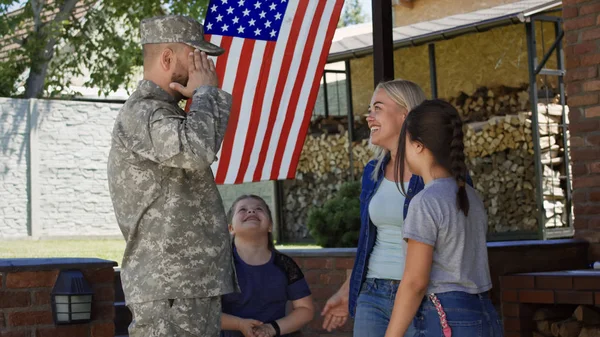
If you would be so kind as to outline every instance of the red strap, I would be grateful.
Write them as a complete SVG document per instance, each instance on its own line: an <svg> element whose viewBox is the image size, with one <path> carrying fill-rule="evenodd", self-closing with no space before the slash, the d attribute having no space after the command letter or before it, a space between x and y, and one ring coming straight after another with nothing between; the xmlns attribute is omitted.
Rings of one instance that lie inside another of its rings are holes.
<svg viewBox="0 0 600 337"><path fill-rule="evenodd" d="M430 295L429 293L429 298L432 302L437 310L444 337L450 337L452 336L452 332L450 326L449 326L446 318L446 314L439 300L435 294L431 293Z"/></svg>

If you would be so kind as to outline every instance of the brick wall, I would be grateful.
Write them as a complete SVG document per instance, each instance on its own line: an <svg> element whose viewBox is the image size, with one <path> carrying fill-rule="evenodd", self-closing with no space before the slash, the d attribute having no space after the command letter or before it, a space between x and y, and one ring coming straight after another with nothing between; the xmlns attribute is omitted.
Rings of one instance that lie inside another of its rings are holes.
<svg viewBox="0 0 600 337"><path fill-rule="evenodd" d="M346 278L347 270L353 268L355 249L321 249L312 251L308 250L304 251L300 250L283 250L284 253L294 258L296 262L302 269L311 290L315 304L315 319L306 327L302 331L302 337L317 337L321 336L344 337L352 337L353 320L349 319L345 326L331 333L329 333L321 328L323 321L320 314L327 300L331 296L338 290Z"/></svg>
<svg viewBox="0 0 600 337"><path fill-rule="evenodd" d="M592 271L583 271L567 271L521 274L501 277L502 295L502 311L505 336L510 337L530 336L535 329L532 317L535 309L541 305L593 305L600 306L600 273Z"/></svg>
<svg viewBox="0 0 600 337"><path fill-rule="evenodd" d="M563 13L565 33L565 48L567 72L566 81L570 111L571 154L573 171L574 204L576 236L587 240L591 243L589 252L591 260L600 260L600 107L599 103L600 79L598 68L600 61L600 5L598 1L588 0L563 0L564 9Z"/></svg>
<svg viewBox="0 0 600 337"><path fill-rule="evenodd" d="M497 242L488 243L488 254L493 285L492 294L492 300L499 310L500 308L500 277L506 275L517 273L541 272L585 268L587 262L586 255L588 246L587 242L581 240L565 239L566 240ZM294 258L303 271L311 289L316 307L315 319L303 331L303 337L317 337L324 336L347 337L352 336L353 321L349 320L341 330L330 333L321 329L322 321L320 313L327 299L337 291L345 279L346 270L353 267L355 249L321 249L319 250L281 250L286 254Z"/></svg>
<svg viewBox="0 0 600 337"><path fill-rule="evenodd" d="M0 260L0 337L114 337L114 273L113 266L117 264L110 261L95 259L14 259L10 260ZM82 271L86 280L93 288L92 322L85 324L55 326L53 319L50 294L60 271L65 269L78 269Z"/></svg>

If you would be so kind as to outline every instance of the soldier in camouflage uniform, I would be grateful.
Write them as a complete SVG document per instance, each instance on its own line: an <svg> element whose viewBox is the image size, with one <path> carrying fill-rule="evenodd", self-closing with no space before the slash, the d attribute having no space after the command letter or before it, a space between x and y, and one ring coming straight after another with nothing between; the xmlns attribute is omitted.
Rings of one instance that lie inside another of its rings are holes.
<svg viewBox="0 0 600 337"><path fill-rule="evenodd" d="M224 50L204 40L202 26L194 19L178 16L167 16L143 20L141 24L141 40L144 51L144 78L118 114L112 136L112 144L108 161L108 177L110 192L118 223L126 241L121 273L126 302L134 315L129 330L131 337L218 336L220 331L221 295L237 290L230 241L224 209L210 166L215 160L227 125L231 103L231 96L218 88L214 64L206 55L221 55ZM190 109L186 114L177 104L185 97L193 98Z"/></svg>

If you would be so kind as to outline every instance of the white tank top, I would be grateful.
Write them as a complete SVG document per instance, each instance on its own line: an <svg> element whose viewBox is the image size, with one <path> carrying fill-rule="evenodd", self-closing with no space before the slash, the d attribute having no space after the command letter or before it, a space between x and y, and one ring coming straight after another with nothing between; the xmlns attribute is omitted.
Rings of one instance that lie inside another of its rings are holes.
<svg viewBox="0 0 600 337"><path fill-rule="evenodd" d="M369 259L367 277L372 278L397 280L401 280L403 275L405 263L406 251L406 243L403 239L403 214L405 198L399 190L396 183L384 178L371 200L369 204L369 215L372 222L376 227L377 233L375 245ZM404 183L405 190L408 190L408 182Z"/></svg>

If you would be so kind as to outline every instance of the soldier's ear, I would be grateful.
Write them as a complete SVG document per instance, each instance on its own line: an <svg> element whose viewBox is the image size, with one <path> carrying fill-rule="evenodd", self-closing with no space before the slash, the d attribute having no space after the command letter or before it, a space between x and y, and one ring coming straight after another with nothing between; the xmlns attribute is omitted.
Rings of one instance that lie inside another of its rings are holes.
<svg viewBox="0 0 600 337"><path fill-rule="evenodd" d="M168 71L174 66L175 56L174 51L170 48L164 48L160 55L160 63L163 70Z"/></svg>

